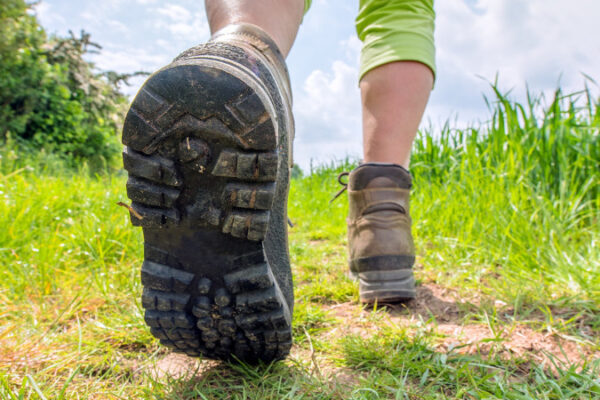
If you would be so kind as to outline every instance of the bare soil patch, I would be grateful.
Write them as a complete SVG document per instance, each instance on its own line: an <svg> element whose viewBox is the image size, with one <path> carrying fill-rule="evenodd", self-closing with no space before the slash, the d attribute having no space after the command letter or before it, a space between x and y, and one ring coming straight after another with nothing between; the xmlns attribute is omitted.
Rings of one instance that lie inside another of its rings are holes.
<svg viewBox="0 0 600 400"><path fill-rule="evenodd" d="M551 359L564 365L581 365L584 361L600 358L600 353L591 346L560 334L535 330L527 325L513 322L492 327L486 324L469 322L467 316L476 306L476 301L460 301L454 292L434 284L428 284L418 287L416 299L405 304L390 306L375 312L356 303L351 302L322 306L330 315L338 319L341 323L334 324L329 330L318 335L319 340L335 341L346 335L356 335L366 338L371 337L387 326L399 326L411 330L424 329L433 331L433 347L440 352L454 351L464 354L476 354L482 356L498 355L505 359L519 358L536 363L544 362L553 370ZM172 353L163 357L155 364L147 368L147 372L156 379L173 378L177 379L189 377L200 379L209 371L218 367L221 363L214 361L201 361L180 354ZM335 365L331 360L317 352L312 352L304 346L294 345L290 358L305 365L311 375L321 378L331 379L342 385L352 385L358 383L359 377L355 371Z"/></svg>
<svg viewBox="0 0 600 400"><path fill-rule="evenodd" d="M186 356L187 355L176 353L168 353L154 364L149 366L146 371L150 376L157 380L168 378L178 379L196 377L201 377L204 372L216 366L220 362L209 360L201 360Z"/></svg>
<svg viewBox="0 0 600 400"><path fill-rule="evenodd" d="M374 311L366 309L355 303L345 303L324 307L334 316L345 323L337 325L324 335L331 338L351 334L367 338L376 334L385 323L406 328L428 328L439 335L439 339L434 339L434 348L444 352L451 350L468 354L477 354L485 356L492 354L499 355L505 359L517 357L538 363L545 362L552 366L551 358L565 365L581 365L584 361L600 358L600 352L591 345L577 339L555 332L536 331L527 325L513 322L492 327L486 324L465 322L465 317L476 303L457 300L453 292L434 284L426 284L417 288L417 297L410 302L400 305L386 306L382 324L369 316Z"/></svg>

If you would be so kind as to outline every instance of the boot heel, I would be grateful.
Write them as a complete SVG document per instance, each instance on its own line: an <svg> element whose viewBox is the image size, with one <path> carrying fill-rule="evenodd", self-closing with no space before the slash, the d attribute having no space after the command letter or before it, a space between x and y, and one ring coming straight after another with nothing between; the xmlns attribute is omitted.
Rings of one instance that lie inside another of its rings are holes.
<svg viewBox="0 0 600 400"><path fill-rule="evenodd" d="M409 300L415 298L415 283L413 273L411 269L401 269L397 270L360 272L356 274L359 280L360 300L363 303L388 303Z"/></svg>

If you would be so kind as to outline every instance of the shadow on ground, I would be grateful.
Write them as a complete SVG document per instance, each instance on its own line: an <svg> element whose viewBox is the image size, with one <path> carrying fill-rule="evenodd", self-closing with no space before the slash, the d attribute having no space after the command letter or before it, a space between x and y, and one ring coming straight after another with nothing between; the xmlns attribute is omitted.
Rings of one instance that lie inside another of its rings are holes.
<svg viewBox="0 0 600 400"><path fill-rule="evenodd" d="M421 318L426 321L432 318L439 322L454 322L459 323L469 312L473 307L472 303L464 302L459 302L449 297L448 291L442 288L432 285L418 286L416 289L416 299L400 304L385 305L391 317L396 317L412 315Z"/></svg>
<svg viewBox="0 0 600 400"><path fill-rule="evenodd" d="M194 359L184 355L171 353L167 355L150 368L142 372L149 375L156 383L169 387L167 399L229 399L237 396L242 398L257 399L274 399L287 398L292 394L304 398L344 398L343 394L348 388L331 376L321 376L290 359L285 362L277 362L267 365L251 365Z"/></svg>

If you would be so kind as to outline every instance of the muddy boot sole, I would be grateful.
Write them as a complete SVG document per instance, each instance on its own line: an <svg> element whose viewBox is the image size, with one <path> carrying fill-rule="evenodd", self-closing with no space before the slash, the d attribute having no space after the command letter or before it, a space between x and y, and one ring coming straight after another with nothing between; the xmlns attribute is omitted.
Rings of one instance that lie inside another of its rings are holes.
<svg viewBox="0 0 600 400"><path fill-rule="evenodd" d="M287 200L288 165L287 139L283 138L271 97L262 82L251 71L224 58L206 58L175 62L152 75L137 94L126 117L123 131L124 165L129 174L127 193L132 202L131 220L133 225L142 227L144 234L144 260L141 270L143 289L142 304L145 309L145 321L152 333L164 346L188 355L228 360L234 358L247 362L270 361L285 358L291 347L291 281L287 247L285 204Z"/></svg>

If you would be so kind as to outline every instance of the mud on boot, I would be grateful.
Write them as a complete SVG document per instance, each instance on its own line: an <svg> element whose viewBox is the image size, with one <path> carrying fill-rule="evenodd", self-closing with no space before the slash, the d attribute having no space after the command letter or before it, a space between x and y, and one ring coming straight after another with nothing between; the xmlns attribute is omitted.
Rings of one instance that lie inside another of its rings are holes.
<svg viewBox="0 0 600 400"><path fill-rule="evenodd" d="M132 202L131 222L144 231L144 260L141 271L145 320L152 333L164 345L187 355L221 359L237 358L247 362L283 359L290 351L293 296L287 241L287 199L293 128L289 82L284 60L273 41L261 30L251 25L232 25L219 32L207 43L184 52L170 64L150 76L136 96L125 120L122 141L126 147L123 154L124 165L129 174L127 193Z"/></svg>

